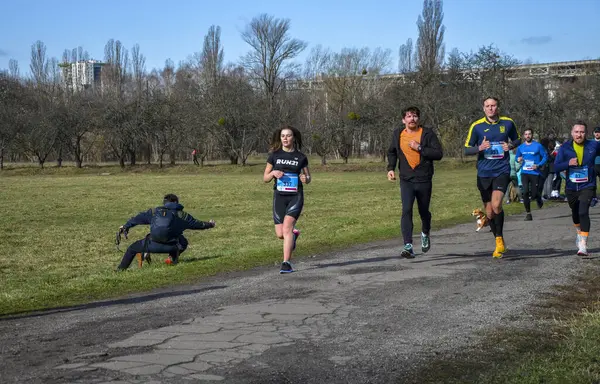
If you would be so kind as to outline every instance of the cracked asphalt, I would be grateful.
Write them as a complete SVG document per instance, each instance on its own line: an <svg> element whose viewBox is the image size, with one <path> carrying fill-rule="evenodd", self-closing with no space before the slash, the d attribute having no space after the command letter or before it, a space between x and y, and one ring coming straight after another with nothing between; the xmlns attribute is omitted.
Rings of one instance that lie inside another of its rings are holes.
<svg viewBox="0 0 600 384"><path fill-rule="evenodd" d="M522 214L508 217L504 228L508 251L501 261L490 258L495 241L488 231L476 233L474 222L432 232L432 250L418 256L410 260L400 258L400 240L371 243L332 253L314 255L297 261L295 274L280 275L276 266L212 277L192 286L181 286L105 301L0 319L0 371L2 383L254 383L380 383L401 382L430 359L446 351L454 351L478 341L484 332L498 326L527 326L532 318L530 309L543 295L552 294L556 285L566 284L593 261L575 256L575 235L566 203L534 212L534 222L524 222ZM589 248L597 253L600 242L596 236L599 207L592 210L592 232ZM297 247L311 234L304 233Z"/></svg>

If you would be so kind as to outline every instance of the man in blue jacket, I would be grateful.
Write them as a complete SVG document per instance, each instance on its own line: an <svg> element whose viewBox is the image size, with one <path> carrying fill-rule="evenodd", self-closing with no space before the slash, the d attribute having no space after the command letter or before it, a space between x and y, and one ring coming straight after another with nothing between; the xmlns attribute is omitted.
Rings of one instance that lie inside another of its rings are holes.
<svg viewBox="0 0 600 384"><path fill-rule="evenodd" d="M184 207L180 204L176 195L168 194L164 197L163 205L140 213L128 220L126 224L119 228L120 233L127 233L129 229L137 225L150 225L150 232L146 237L131 244L126 251L117 270L126 270L137 255L139 267L142 265L144 254L149 253L168 254L169 258L164 261L168 264L177 264L179 255L186 250L188 243L187 239L182 235L186 229L199 230L214 228L215 224L214 219L207 222L197 220L189 214L183 211Z"/></svg>
<svg viewBox="0 0 600 384"><path fill-rule="evenodd" d="M532 221L531 208L531 200L537 200L538 208L542 208L543 202L539 197L539 193L542 186L540 184L540 168L546 164L547 160L547 151L541 144L533 140L533 129L526 129L523 133L524 142L517 149L516 155L518 163L521 163L521 176L523 187L523 200L526 212L525 221Z"/></svg>
<svg viewBox="0 0 600 384"><path fill-rule="evenodd" d="M600 154L600 142L586 140L586 134L587 126L585 122L579 120L573 126L571 132L572 139L561 145L555 160L555 172L566 171L566 194L572 213L572 219L577 232L576 242L579 256L588 256L587 244L590 228L589 208L596 191L596 172L594 168L596 156Z"/></svg>

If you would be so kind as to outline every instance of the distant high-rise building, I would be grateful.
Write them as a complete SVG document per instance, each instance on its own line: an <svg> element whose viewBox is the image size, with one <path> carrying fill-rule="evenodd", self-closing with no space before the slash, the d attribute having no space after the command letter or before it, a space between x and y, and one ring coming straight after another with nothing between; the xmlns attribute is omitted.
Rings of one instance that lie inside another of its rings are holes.
<svg viewBox="0 0 600 384"><path fill-rule="evenodd" d="M69 62L58 64L62 69L62 77L64 86L71 89L79 91L83 89L97 88L101 88L102 84L102 68L105 63L93 60L82 60L75 62Z"/></svg>

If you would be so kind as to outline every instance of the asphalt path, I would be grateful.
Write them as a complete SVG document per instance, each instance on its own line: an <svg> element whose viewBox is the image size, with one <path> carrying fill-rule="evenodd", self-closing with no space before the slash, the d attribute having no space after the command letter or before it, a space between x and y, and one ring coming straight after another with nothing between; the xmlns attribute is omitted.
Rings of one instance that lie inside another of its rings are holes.
<svg viewBox="0 0 600 384"><path fill-rule="evenodd" d="M478 341L485 332L499 326L525 327L532 319L531 308L542 296L555 292L555 285L569 284L590 262L589 258L576 257L575 234L566 203L533 212L535 221L523 222L524 214L507 217L504 232L508 251L501 260L491 259L495 239L487 230L476 234L474 222L434 231L431 237L432 249L426 254L420 254L420 244L416 244L416 259L401 259L399 240L370 243L331 253L313 255L295 262L296 273L280 275L278 265L212 277L192 286L181 286L105 301L0 319L0 383L198 383L211 382L238 383L383 383L398 382L441 353L459 350ZM598 208L593 208L590 247L593 253L600 243L594 232L598 227ZM303 233L297 247L311 234Z"/></svg>

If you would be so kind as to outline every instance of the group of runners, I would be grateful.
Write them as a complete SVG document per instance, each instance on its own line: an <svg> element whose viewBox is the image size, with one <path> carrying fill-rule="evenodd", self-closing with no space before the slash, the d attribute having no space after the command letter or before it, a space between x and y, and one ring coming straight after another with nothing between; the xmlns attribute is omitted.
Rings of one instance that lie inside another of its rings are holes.
<svg viewBox="0 0 600 384"><path fill-rule="evenodd" d="M510 150L516 149L516 159L521 165L521 175L523 187L523 200L526 212L525 220L532 221L531 201L535 200L540 209L544 205L540 195L541 181L541 169L548 160L547 151L541 144L533 140L534 131L528 128L524 130L522 139L513 120L499 114L499 100L493 96L483 100L484 117L472 123L467 134L464 152L467 156L477 156L477 184L495 242L495 247L491 257L501 258L506 251L503 233L504 222L503 197L511 181ZM414 257L412 242L412 223L407 223L412 217L412 208L415 197L422 222L422 252L427 252L431 246L429 231L431 227L431 215L429 208L433 170L431 162L442 158L438 139L425 141L422 136L427 130L419 126L411 125L409 120L419 116L418 109L412 107L403 112L405 127L395 130L388 156L388 179L394 179L395 159L399 158L400 187L415 190L423 189L428 192L413 196L409 193L401 192L403 209L401 224L404 240L403 257ZM598 169L595 165L600 154L600 140L586 140L587 126L585 122L578 119L571 128L571 139L560 146L553 165L555 173L566 172L566 195L576 233L577 255L588 256L587 246L590 227L589 209L596 196L596 173ZM429 170L427 184L413 176L420 167ZM414 140L415 135L422 140ZM418 154L418 162L413 158Z"/></svg>
<svg viewBox="0 0 600 384"><path fill-rule="evenodd" d="M513 120L499 114L499 99L487 96L483 101L484 116L471 124L466 139L464 153L468 156L477 156L477 184L495 242L492 258L501 258L506 251L503 233L504 222L503 197L511 181L510 150L516 149L516 158L522 169L523 200L526 213L525 220L533 220L530 201L536 201L539 209L544 205L540 195L540 170L548 161L547 150L533 138L534 132L529 128L524 130L522 138ZM430 248L432 179L434 174L434 162L443 159L442 146L434 130L420 125L420 110L413 106L402 110L402 127L394 129L388 152L387 178L391 181L396 179L396 167L398 171L402 209L400 225L403 239L402 257L414 259L413 236L413 207L416 200L421 223L421 251L425 254ZM294 272L290 261L300 233L296 226L304 205L303 185L312 182L307 157L302 151L302 135L295 127L285 126L274 132L263 178L264 183L273 183L273 217L276 236L283 241L283 261L280 268L281 274ZM566 172L566 194L576 232L577 255L588 256L587 245L590 228L589 208L596 195L596 160L600 153L600 141L586 139L587 125L582 121L576 121L571 128L571 139L560 146L553 165L556 173ZM161 222L164 227L173 226L173 230L162 229L168 239L166 248L154 241L151 236L132 244L124 256L119 269L126 269L137 254L141 266L146 251L169 253L169 260L174 264L187 245L187 240L181 245L184 229L208 229L214 227L214 221L202 222L183 212L175 195L167 195L164 206L144 212L128 221L119 231L124 232L135 225L150 224ZM178 213L168 220L164 218L170 210Z"/></svg>

